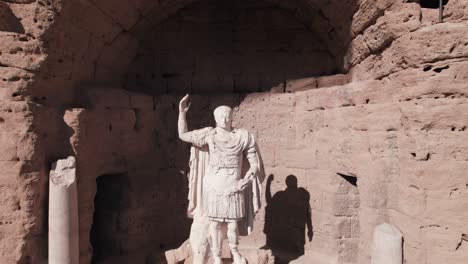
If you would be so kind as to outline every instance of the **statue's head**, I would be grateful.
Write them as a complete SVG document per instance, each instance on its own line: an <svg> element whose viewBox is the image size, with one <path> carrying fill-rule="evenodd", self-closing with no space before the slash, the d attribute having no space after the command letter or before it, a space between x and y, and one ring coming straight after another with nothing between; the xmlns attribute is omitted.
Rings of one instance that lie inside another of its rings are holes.
<svg viewBox="0 0 468 264"><path fill-rule="evenodd" d="M225 129L230 130L232 127L232 110L230 107L226 106L218 106L214 111L214 117L216 122L216 126Z"/></svg>

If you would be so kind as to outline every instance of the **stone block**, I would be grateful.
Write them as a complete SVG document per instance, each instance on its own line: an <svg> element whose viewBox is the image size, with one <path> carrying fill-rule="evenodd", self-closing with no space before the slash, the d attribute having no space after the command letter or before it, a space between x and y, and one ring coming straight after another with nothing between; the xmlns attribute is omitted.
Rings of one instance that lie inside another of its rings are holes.
<svg viewBox="0 0 468 264"><path fill-rule="evenodd" d="M317 87L319 88L337 86L341 86L349 83L350 81L349 76L346 74L335 74L337 75L324 76L317 78Z"/></svg>
<svg viewBox="0 0 468 264"><path fill-rule="evenodd" d="M426 206L426 195L427 195L425 191L420 189L414 185L405 186L403 185L397 185L396 191L399 194L392 198L398 201L396 207L399 211L408 215L415 217L424 213Z"/></svg>
<svg viewBox="0 0 468 264"><path fill-rule="evenodd" d="M395 131L400 129L401 125L400 121L401 117L400 107L398 105L390 103L384 104L375 105L371 105L361 108L363 116L358 117L354 120L353 125L354 129L358 130L373 131Z"/></svg>
<svg viewBox="0 0 468 264"><path fill-rule="evenodd" d="M27 41L27 42L19 40L18 36L16 34L5 32L0 32L0 37L1 35L3 41L0 44L0 62L4 65L13 67L9 70L15 70L15 66L17 71L21 69L32 70L37 70L40 64L44 61L45 57L43 54L36 54L34 50L36 49L39 44L36 40Z"/></svg>
<svg viewBox="0 0 468 264"><path fill-rule="evenodd" d="M317 164L316 163L316 154L315 150L311 150L306 148L297 150L298 149L285 150L281 148L277 148L275 151L275 166L284 166L293 168L306 169L316 168Z"/></svg>
<svg viewBox="0 0 468 264"><path fill-rule="evenodd" d="M115 80L118 78L122 78L127 71L128 70L128 66L134 58L136 54L138 46L138 40L133 36L129 34L121 34L115 38L109 46L105 48L98 58L96 62L96 66L95 77L98 80L108 82L115 82L119 83L120 80Z"/></svg>
<svg viewBox="0 0 468 264"><path fill-rule="evenodd" d="M376 6L375 0L365 0L367 1L362 1L359 8L353 16L352 24L351 29L354 35L357 35L364 31L367 27L376 21L378 17L384 13Z"/></svg>
<svg viewBox="0 0 468 264"><path fill-rule="evenodd" d="M314 235L317 234L318 236L322 235L327 237L328 239L332 239L332 235L334 231L335 226L334 225L334 221L335 217L332 215L324 211L320 210L316 210L312 211L312 222L314 230Z"/></svg>
<svg viewBox="0 0 468 264"><path fill-rule="evenodd" d="M323 196L323 201L322 210L335 216L353 216L357 215L359 209L360 203L359 198L351 195L347 195L335 194L324 192Z"/></svg>
<svg viewBox="0 0 468 264"><path fill-rule="evenodd" d="M128 0L116 2L111 0L100 1L96 1L92 0L93 4L107 15L111 17L117 24L126 30L129 30L136 24L140 17L137 9L133 0Z"/></svg>
<svg viewBox="0 0 468 264"><path fill-rule="evenodd" d="M380 49L386 46L394 40L394 37L388 28L389 26L391 26L386 23L381 22L379 23L371 26L364 32L363 36L365 43L369 48L372 53L378 52ZM362 59L364 58L359 58Z"/></svg>
<svg viewBox="0 0 468 264"><path fill-rule="evenodd" d="M306 90L313 89L317 87L317 79L313 77L309 78L307 78L291 80L287 80L286 82L286 86L285 91L289 93Z"/></svg>
<svg viewBox="0 0 468 264"><path fill-rule="evenodd" d="M0 158L1 161L18 161L19 159L17 151L17 147L16 147L18 139L17 137L20 136L12 133L8 133L7 131L3 130L0 134L1 149Z"/></svg>
<svg viewBox="0 0 468 264"><path fill-rule="evenodd" d="M155 106L153 105L155 104L153 96L146 95L140 94L131 94L130 97L130 107L133 108L148 110L152 110Z"/></svg>
<svg viewBox="0 0 468 264"><path fill-rule="evenodd" d="M460 57L467 56L468 52L468 46L457 44L464 42L459 40L463 39L463 35L466 34L466 28L460 24L452 23L443 23L425 27L413 32L410 32L396 39L389 48L385 49L378 57L374 56L370 56L363 61L352 70L353 80L359 80L373 78L380 78L407 68L409 66L404 62L411 61L413 66L411 67L423 66L423 64L441 60L446 60ZM431 45L427 45L430 38ZM406 44L411 42L411 45Z"/></svg>
<svg viewBox="0 0 468 264"><path fill-rule="evenodd" d="M444 21L461 21L466 20L467 16L468 7L468 3L462 1L462 2L455 1L453 2L448 2L448 3L444 5Z"/></svg>
<svg viewBox="0 0 468 264"><path fill-rule="evenodd" d="M427 161L402 161L401 168L401 176L402 182L409 185L413 185L421 189L431 190L452 189L465 185L468 178L465 172L468 166L468 162L464 161L446 160L443 161L439 160L429 160ZM444 178L440 176L444 174Z"/></svg>
<svg viewBox="0 0 468 264"><path fill-rule="evenodd" d="M111 17L103 15L101 10L95 5L91 2L66 2L62 7L63 10L72 10L75 12L70 12L68 18L72 24L77 25L85 29L89 32L99 32L99 37L106 41L111 42L114 37L120 33L122 28L117 24L113 21ZM87 14L87 19L83 18L82 14Z"/></svg>
<svg viewBox="0 0 468 264"><path fill-rule="evenodd" d="M429 109L424 105L404 104L401 105L402 116L404 117L404 121L402 125L410 127L414 130L441 130L450 131L454 127L463 127L468 114L467 110L468 108L468 104L464 103L463 104L451 105L440 105L434 106Z"/></svg>
<svg viewBox="0 0 468 264"><path fill-rule="evenodd" d="M351 234L351 225L350 218L348 217L337 217L333 220L335 220L333 232L333 238L340 239L350 238Z"/></svg>
<svg viewBox="0 0 468 264"><path fill-rule="evenodd" d="M121 89L105 88L90 88L87 93L89 102L93 107L100 108L130 108L130 100L129 93L126 91Z"/></svg>
<svg viewBox="0 0 468 264"><path fill-rule="evenodd" d="M340 240L336 243L338 243L338 250L339 254L338 259L339 263L356 263L358 259L358 249L359 243L358 239L343 239L345 240Z"/></svg>
<svg viewBox="0 0 468 264"><path fill-rule="evenodd" d="M357 217L351 217L350 220L351 231L350 232L350 238L359 238L360 236L360 225L359 218Z"/></svg>
<svg viewBox="0 0 468 264"><path fill-rule="evenodd" d="M467 231L467 227L463 224L463 220L467 217L468 213L464 209L467 205L468 190L465 186L463 189L457 190L447 190L443 192L450 198L427 198L426 203L425 209L423 214L428 224L431 223L436 223L441 226L451 230L458 233ZM454 216L448 217L454 211L460 212ZM456 197L456 192L459 192L458 197Z"/></svg>
<svg viewBox="0 0 468 264"><path fill-rule="evenodd" d="M353 39L349 46L344 59L344 68L347 69L358 63L368 56L371 52L367 45L365 41L367 39L362 35L358 35L357 37Z"/></svg>

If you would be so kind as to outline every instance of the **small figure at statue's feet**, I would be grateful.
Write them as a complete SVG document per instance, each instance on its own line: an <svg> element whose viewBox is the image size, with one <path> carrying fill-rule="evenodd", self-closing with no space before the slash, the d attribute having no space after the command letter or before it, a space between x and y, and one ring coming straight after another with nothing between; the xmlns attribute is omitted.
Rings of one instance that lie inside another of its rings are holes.
<svg viewBox="0 0 468 264"><path fill-rule="evenodd" d="M239 254L239 252L235 251L230 252L232 253L233 257L233 264L247 264L247 263L246 259Z"/></svg>
<svg viewBox="0 0 468 264"><path fill-rule="evenodd" d="M221 257L217 257L213 256L213 264L223 264L223 262Z"/></svg>

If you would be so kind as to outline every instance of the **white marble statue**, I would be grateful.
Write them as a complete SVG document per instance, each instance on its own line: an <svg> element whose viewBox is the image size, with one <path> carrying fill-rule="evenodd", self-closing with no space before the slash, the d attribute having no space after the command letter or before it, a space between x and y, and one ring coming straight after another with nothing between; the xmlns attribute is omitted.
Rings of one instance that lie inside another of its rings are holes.
<svg viewBox="0 0 468 264"><path fill-rule="evenodd" d="M239 232L250 234L253 227L253 217L260 207L261 191L261 182L264 177L264 172L261 158L253 135L244 129L236 129L232 127L232 109L226 106L220 106L215 109L214 116L216 123L216 128L208 127L197 130L188 131L187 127L186 114L190 106L188 94L179 103L178 133L181 140L192 144L190 162L189 189L189 203L188 212L194 219L191 231L190 242L194 255L194 263L205 263L209 247L215 264L221 264L221 247L223 239L226 235L233 258L235 264L241 264L247 262L238 252ZM249 166L247 172L243 170L244 159L248 160Z"/></svg>

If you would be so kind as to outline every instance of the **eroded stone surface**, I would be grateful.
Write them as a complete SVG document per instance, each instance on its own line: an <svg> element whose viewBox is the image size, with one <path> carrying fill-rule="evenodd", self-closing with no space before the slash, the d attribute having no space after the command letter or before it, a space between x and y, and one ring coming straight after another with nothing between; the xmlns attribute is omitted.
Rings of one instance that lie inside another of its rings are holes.
<svg viewBox="0 0 468 264"><path fill-rule="evenodd" d="M292 173L297 177L299 186L309 191L314 233L313 241L305 243L305 253L296 262L313 260L369 263L373 227L385 221L399 228L405 237L405 263L464 263L467 258L466 228L467 210L466 147L467 54L466 35L467 1L447 1L444 12L444 23L438 23L437 10L421 8L418 4L395 0L356 1L268 1L263 7L275 4L309 26L313 36L323 44L344 73L346 77L307 76L318 80L285 94L287 76L274 76L282 86L277 94L230 94L194 98L194 127L209 125L211 120L198 115L219 104L238 106L239 117L234 121L257 132L268 173L276 176L271 185L272 196L285 188L284 179ZM97 176L127 173L130 199L111 213L118 218L119 244L111 249L121 248L125 256L111 258L112 264L127 260L160 263L163 251L179 246L188 234L189 221L185 217L186 190L175 186L185 186L186 148L175 143L174 104L180 98L163 95L156 97L122 91L124 79L137 52L145 47L140 41L151 35L152 29L192 1L2 1L2 10L7 10L8 18L0 17L0 50L0 167L1 190L0 231L4 235L0 241L0 263L40 263L46 261L46 205L49 164L58 158L76 154L78 164L81 263L89 263L92 257L90 238ZM262 229L248 242L256 249L267 242ZM172 93L165 84L138 91L150 94ZM25 31L5 29L4 22L19 22ZM138 69L136 73L151 77L155 66ZM307 47L311 42L299 36L291 43L298 43L297 47ZM357 178L357 189L336 173ZM88 97L88 92L97 87L106 91ZM220 87L206 87L206 94L216 93ZM222 71L223 67L214 64L212 68ZM251 80L263 78L253 74ZM127 85L126 90L139 90ZM272 87L261 87L265 92Z"/></svg>

